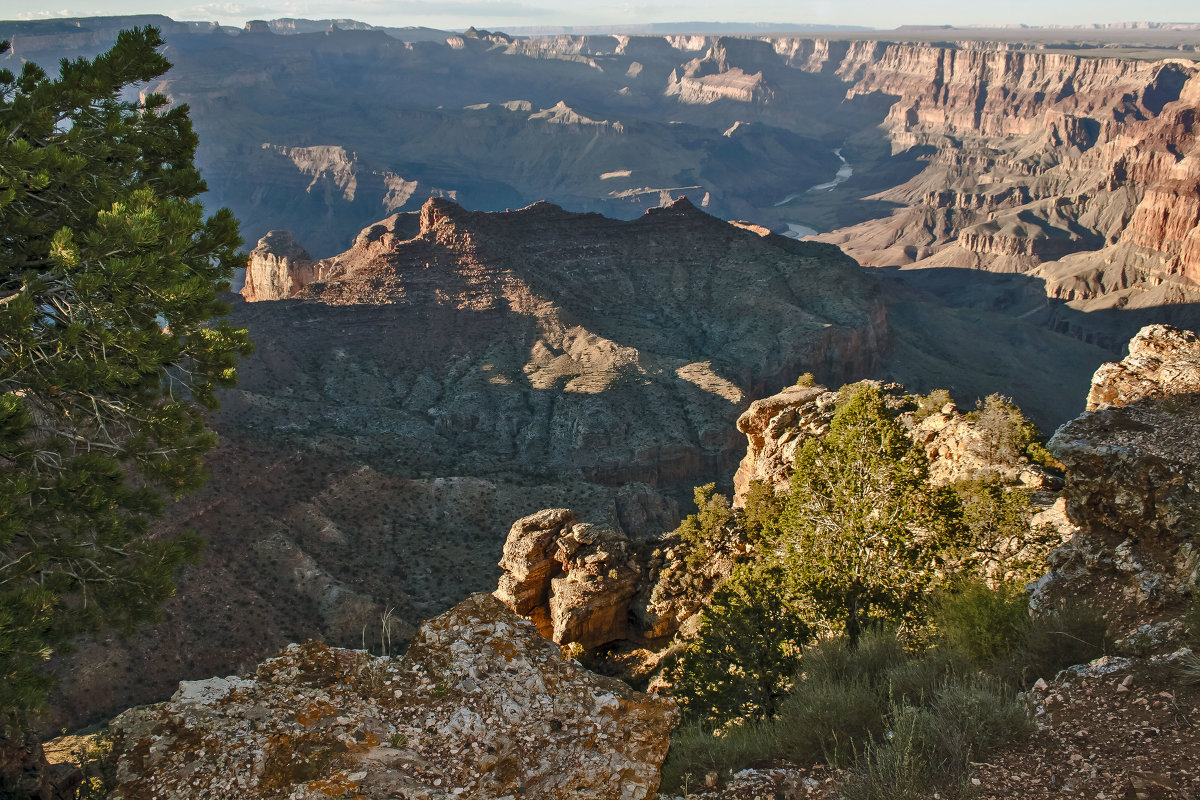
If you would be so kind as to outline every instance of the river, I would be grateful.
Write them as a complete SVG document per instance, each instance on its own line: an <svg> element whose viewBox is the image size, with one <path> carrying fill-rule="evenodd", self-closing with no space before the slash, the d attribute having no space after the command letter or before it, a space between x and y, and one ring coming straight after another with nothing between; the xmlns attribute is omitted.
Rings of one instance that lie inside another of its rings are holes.
<svg viewBox="0 0 1200 800"><path fill-rule="evenodd" d="M775 207L780 207L805 194L822 191L831 191L847 180L853 175L854 169L842 155L842 148L838 147L833 152L842 163L832 180L812 186L804 191L791 194L775 204ZM806 236L815 235L819 232L812 227L799 223L787 223L788 230L784 235L793 238L800 238Z"/></svg>

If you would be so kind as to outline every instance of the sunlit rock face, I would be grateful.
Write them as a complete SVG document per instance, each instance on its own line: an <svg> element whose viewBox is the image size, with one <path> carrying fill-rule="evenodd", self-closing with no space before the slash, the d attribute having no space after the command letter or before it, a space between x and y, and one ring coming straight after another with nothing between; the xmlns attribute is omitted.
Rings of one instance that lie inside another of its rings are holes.
<svg viewBox="0 0 1200 800"><path fill-rule="evenodd" d="M475 595L421 627L404 658L383 658L313 642L290 646L246 676L183 682L171 701L128 711L113 721L119 796L127 798L319 798L348 795L364 798L421 798L425 800L483 799L524 796L548 799L641 800L654 796L672 729L680 717L671 699L634 692L623 682L589 673L490 595Z"/></svg>

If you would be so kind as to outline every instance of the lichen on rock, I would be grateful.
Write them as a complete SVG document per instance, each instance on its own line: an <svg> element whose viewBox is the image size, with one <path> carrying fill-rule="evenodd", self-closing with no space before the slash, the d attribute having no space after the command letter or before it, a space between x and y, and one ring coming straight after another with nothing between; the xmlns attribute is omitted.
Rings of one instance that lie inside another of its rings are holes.
<svg viewBox="0 0 1200 800"><path fill-rule="evenodd" d="M125 798L290 798L297 800L338 797L444 800L532 797L552 799L639 800L653 796L678 713L672 700L635 692L624 683L588 672L489 594L477 594L422 626L404 658L374 657L365 652L331 648L317 642L295 644L261 665L253 676L186 683L171 701L127 711L112 722L119 781L115 796Z"/></svg>

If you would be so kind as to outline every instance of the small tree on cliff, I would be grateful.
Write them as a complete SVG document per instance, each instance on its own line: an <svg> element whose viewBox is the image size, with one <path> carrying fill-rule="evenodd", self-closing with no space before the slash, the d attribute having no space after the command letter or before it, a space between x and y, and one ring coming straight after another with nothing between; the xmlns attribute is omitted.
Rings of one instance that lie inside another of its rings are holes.
<svg viewBox="0 0 1200 800"><path fill-rule="evenodd" d="M716 592L702 616L699 635L681 655L671 671L674 695L680 700L686 720L717 729L730 720L765 719L773 717L791 689L791 681L799 670L802 648L810 640L811 628L788 598L779 570L744 565Z"/></svg>
<svg viewBox="0 0 1200 800"><path fill-rule="evenodd" d="M113 49L95 59L64 62L57 81L30 63L17 75L0 70L0 384L0 722L19 723L44 705L49 683L40 668L51 651L76 635L112 624L129 627L153 615L173 590L173 572L200 549L195 538L164 539L148 537L148 523L170 497L193 489L203 481L202 455L215 444L201 413L215 404L214 389L234 383L236 357L250 351L245 332L212 321L230 310L216 298L241 260L236 222L225 209L206 219L196 197L205 187L193 165L196 142L185 106L167 110L165 97L151 93L136 103L120 100L124 87L162 75L171 65L155 51L162 43L155 29L122 31Z"/></svg>
<svg viewBox="0 0 1200 800"><path fill-rule="evenodd" d="M855 643L864 623L876 617L904 621L919 608L922 596L945 579L942 566L946 557L968 541L960 504L953 492L929 484L927 459L921 447L907 436L877 388L865 384L847 387L825 438L807 440L797 455L790 493L778 524L777 556L783 565L792 594L809 602L819 620L833 631L843 632Z"/></svg>

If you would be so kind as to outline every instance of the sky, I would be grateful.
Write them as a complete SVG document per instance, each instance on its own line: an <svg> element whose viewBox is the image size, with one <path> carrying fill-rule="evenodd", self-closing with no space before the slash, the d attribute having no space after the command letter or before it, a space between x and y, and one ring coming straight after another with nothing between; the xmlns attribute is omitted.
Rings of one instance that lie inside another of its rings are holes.
<svg viewBox="0 0 1200 800"><path fill-rule="evenodd" d="M215 21L240 27L246 20L297 17L313 19L349 18L384 26L425 26L458 30L466 27L497 28L540 25L605 25L677 21L793 23L858 25L886 29L906 24L955 25L986 25L991 24L1070 25L1135 21L1200 22L1200 4L1193 0L1053 0L1008 0L989 4L950 0L716 0L616 2L609 0L220 0L216 3L191 0L0 0L0 19L16 19L157 13L179 20Z"/></svg>

